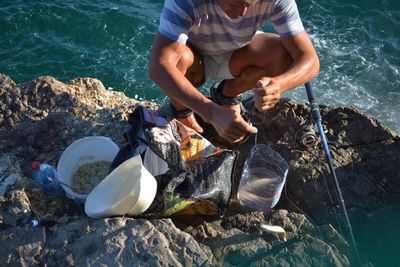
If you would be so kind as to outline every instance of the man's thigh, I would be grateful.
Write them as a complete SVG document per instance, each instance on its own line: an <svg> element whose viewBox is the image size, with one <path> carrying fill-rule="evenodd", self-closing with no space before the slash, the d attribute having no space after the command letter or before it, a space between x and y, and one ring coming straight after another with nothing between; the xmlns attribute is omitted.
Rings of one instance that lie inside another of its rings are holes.
<svg viewBox="0 0 400 267"><path fill-rule="evenodd" d="M263 68L269 75L274 76L281 74L292 64L293 60L281 41L279 36L275 34L261 32L254 36L249 44L242 48L235 51L230 59L229 66L231 73L235 76L239 76L245 68L249 66Z"/></svg>
<svg viewBox="0 0 400 267"><path fill-rule="evenodd" d="M205 68L203 56L198 53L198 51L189 44L187 46L193 56L193 62L190 67L186 70L185 77L196 87L201 86L205 81Z"/></svg>

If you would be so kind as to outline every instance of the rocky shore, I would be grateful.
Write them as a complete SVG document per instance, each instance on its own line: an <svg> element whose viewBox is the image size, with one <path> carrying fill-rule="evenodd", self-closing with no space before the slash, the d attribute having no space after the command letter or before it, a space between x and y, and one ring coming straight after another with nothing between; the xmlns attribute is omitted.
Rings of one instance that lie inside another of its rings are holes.
<svg viewBox="0 0 400 267"><path fill-rule="evenodd" d="M61 154L67 146L77 139L93 135L108 136L121 147L126 143L122 135L129 129L127 115L139 104L158 110L159 105L135 101L120 92L107 90L99 80L88 78L77 78L65 84L51 77L40 77L27 83L17 84L8 76L0 74L0 261L5 266L31 266L35 265L64 266L100 265L147 266L355 266L358 262L352 253L342 214L337 206L336 195L320 142L306 148L297 138L306 124L313 128L309 106L283 98L274 109L263 114L256 112L249 98L246 103L252 123L259 129L257 143L268 143L289 162L290 167L284 192L278 205L268 213L251 212L241 207L233 196L226 215L221 218L202 218L176 217L153 220L125 217L118 217L96 220L87 217L82 206L65 197L48 196L31 179L30 162L37 160L56 166ZM320 106L337 173L358 245L363 266L395 266L400 264L400 258L396 249L397 239L400 234L399 224L400 212L400 140L399 136L377 120L364 115L354 108ZM205 136L216 145L240 151L236 168L233 191L237 190L243 160L254 143L252 139L242 145L233 147L216 138L211 128ZM262 222L282 226L287 232L287 240L260 231L259 226ZM50 221L52 225L30 228L26 223L33 218Z"/></svg>

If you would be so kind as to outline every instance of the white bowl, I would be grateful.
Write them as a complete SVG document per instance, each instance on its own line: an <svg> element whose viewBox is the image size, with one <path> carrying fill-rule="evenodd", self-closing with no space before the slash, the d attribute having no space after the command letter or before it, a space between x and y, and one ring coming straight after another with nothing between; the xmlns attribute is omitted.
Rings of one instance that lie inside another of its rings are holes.
<svg viewBox="0 0 400 267"><path fill-rule="evenodd" d="M72 185L72 179L73 175L78 168L83 165L91 162L102 161L107 161L112 162L119 151L119 147L110 138L101 136L92 136L76 140L69 146L66 149L62 154L57 167L58 176L66 193L67 197L74 199L77 203L84 203L88 195L75 192L71 189ZM69 185L67 186L63 185L64 184Z"/></svg>
<svg viewBox="0 0 400 267"><path fill-rule="evenodd" d="M85 203L85 211L88 216L94 218L102 218L121 215L129 215L134 216L142 213L148 209L156 196L157 186L157 182L150 172L143 166L140 154L125 161L114 170L102 181L96 186L88 196Z"/></svg>

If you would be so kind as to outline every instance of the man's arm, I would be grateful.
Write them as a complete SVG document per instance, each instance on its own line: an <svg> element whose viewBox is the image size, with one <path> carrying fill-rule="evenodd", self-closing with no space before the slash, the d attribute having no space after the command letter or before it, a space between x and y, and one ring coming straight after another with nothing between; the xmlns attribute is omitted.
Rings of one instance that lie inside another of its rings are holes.
<svg viewBox="0 0 400 267"><path fill-rule="evenodd" d="M150 78L156 82L164 92L168 96L178 102L191 109L195 112L207 122L212 124L220 136L231 142L238 142L248 133L254 133L258 130L246 123L240 115L240 113L218 105L214 103L198 91L185 76L183 72L179 69L179 65L187 60L187 46L178 42L170 40L160 34L157 34L153 46L150 61L149 74ZM191 120L195 120L193 116Z"/></svg>
<svg viewBox="0 0 400 267"><path fill-rule="evenodd" d="M287 37L280 38L283 44L293 59L293 63L287 71L281 75L275 77L282 85L282 89L281 93L305 83L313 78L318 74L320 65L318 57L313 45L306 31L296 35Z"/></svg>
<svg viewBox="0 0 400 267"><path fill-rule="evenodd" d="M302 32L293 36L280 38L282 43L293 59L293 62L290 67L286 71L279 75L274 77L262 77L257 83L258 89L255 90L255 104L259 110L266 110L273 107L279 98L281 94L302 84L312 79L318 74L320 65L318 57L313 45L307 33L306 32Z"/></svg>

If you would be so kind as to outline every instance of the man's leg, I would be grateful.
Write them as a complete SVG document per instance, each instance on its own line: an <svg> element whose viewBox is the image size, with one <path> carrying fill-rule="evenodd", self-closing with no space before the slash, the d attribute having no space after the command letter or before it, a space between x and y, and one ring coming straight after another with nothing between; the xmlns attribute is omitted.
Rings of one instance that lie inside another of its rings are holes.
<svg viewBox="0 0 400 267"><path fill-rule="evenodd" d="M202 56L194 49L190 46L186 46L185 50L182 54L177 64L177 67L193 85L193 86L198 87L204 83L205 79L205 71L204 62ZM171 100L176 109L180 110L186 108L185 106L173 99Z"/></svg>
<svg viewBox="0 0 400 267"><path fill-rule="evenodd" d="M230 58L229 67L232 74L238 78L225 81L223 95L229 97L236 96L252 88L256 87L256 83L260 78L265 76L270 77L276 76L286 71L293 62L292 58L281 42L279 36L271 33L261 33L254 36L250 44L234 52Z"/></svg>
<svg viewBox="0 0 400 267"><path fill-rule="evenodd" d="M197 87L202 85L205 80L205 71L204 62L202 56L194 49L190 46L185 46L182 50L178 61L176 66L181 73L191 82L193 86ZM191 128L200 133L204 132L201 127L197 122L194 116L191 115L187 117L176 118L181 122L187 126L191 127ZM186 106L176 100L172 97L170 100L175 109L179 111L183 111L188 110Z"/></svg>

